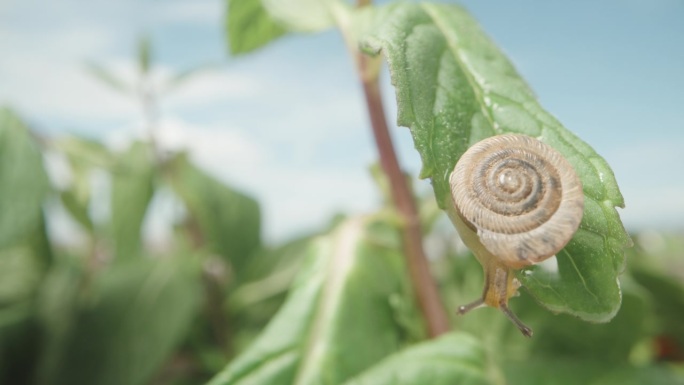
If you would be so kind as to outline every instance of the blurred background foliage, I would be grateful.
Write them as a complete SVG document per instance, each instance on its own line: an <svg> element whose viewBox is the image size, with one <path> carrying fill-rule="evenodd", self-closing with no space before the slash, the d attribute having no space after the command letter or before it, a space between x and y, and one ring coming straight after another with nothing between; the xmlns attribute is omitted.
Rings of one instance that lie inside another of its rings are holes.
<svg viewBox="0 0 684 385"><path fill-rule="evenodd" d="M279 245L264 245L260 239L260 205L254 199L213 178L191 163L185 153L162 153L150 142L135 142L123 153L114 153L101 144L77 137L42 138L35 135L12 110L5 108L0 111L0 246L0 380L4 384L201 384L208 380L253 340L280 307L314 234ZM534 338L527 342L492 308L453 319L454 327L480 337L491 360L502 366L509 383L558 383L559 373L571 383L642 383L675 384L684 374L684 235L645 232L634 235L635 247L628 252L628 270L622 275L623 303L619 314L608 324L594 325L541 309L524 292L512 305L536 332ZM421 199L421 213L425 222L426 240L445 303L453 307L477 296L482 284L480 266L454 237L454 232L429 195ZM174 228L173 244L153 248L141 239L141 226L153 196L163 190L174 195L180 208ZM73 249L51 242L45 228L45 206L60 203L88 235L87 247ZM40 158L46 151L63 153L71 168L71 183L64 188L51 185ZM91 207L98 193L109 197L110 214L107 218L94 218ZM109 193L93 189L90 178L96 171L110 176ZM405 322L407 334L420 334L421 326ZM387 188L376 168L379 189ZM331 218L332 230L341 217Z"/></svg>
<svg viewBox="0 0 684 385"><path fill-rule="evenodd" d="M72 136L44 137L35 132L10 108L0 108L0 384L101 384L124 385L151 384L204 384L250 344L280 308L315 236L335 232L345 215L330 218L330 227L277 245L265 244L261 238L261 207L255 199L214 178L192 163L186 153L165 151L156 144L155 133L165 128L157 123L157 100L190 80L200 68L173 76L166 86L154 90L148 78L154 66L151 43L143 37L138 48L139 84L126 84L97 63L88 63L88 71L108 86L137 100L145 117L148 139L131 143L122 153L90 139ZM564 315L554 315L536 305L524 292L511 304L536 332L528 342L495 309L484 309L452 320L455 329L467 331L481 339L491 368L504 368L493 375L511 384L677 384L684 376L684 233L645 232L633 235L635 247L628 251L627 269L622 276L623 304L617 316L609 324L591 325ZM444 302L451 309L476 297L482 286L481 267L456 238L455 232L435 203L431 193L419 199L428 249ZM153 200L160 194L171 196L176 207L171 244L150 245L141 237L141 228ZM54 205L62 207L82 229L87 239L80 248L68 247L50 240L44 219ZM396 340L407 345L421 338L422 325L414 319L405 298L394 298L395 317L405 332ZM50 181L42 157L57 154L67 160L70 177L67 184ZM387 198L386 184L376 168L371 169L379 188ZM380 219L396 237L396 222L391 214ZM379 212L391 212L386 198ZM92 180L104 177L108 182L103 187Z"/></svg>

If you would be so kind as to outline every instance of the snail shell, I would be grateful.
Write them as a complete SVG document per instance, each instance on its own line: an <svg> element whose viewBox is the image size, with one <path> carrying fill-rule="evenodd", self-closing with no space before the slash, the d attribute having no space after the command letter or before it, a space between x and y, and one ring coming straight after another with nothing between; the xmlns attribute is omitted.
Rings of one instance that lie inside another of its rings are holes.
<svg viewBox="0 0 684 385"><path fill-rule="evenodd" d="M507 134L488 138L477 143L468 149L458 162L450 178L452 197L459 216L471 230L475 231L482 245L505 266L515 269L540 262L554 255L566 245L577 230L583 214L584 200L581 183L571 164L558 152L548 145L534 138L523 135Z"/></svg>

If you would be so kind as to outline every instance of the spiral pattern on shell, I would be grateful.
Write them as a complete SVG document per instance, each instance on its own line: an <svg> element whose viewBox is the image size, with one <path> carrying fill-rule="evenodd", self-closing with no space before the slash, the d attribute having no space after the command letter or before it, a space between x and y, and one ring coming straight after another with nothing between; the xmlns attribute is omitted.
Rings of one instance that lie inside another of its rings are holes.
<svg viewBox="0 0 684 385"><path fill-rule="evenodd" d="M554 255L566 245L578 228L583 214L584 200L581 183L571 164L558 152L548 145L534 138L523 135L506 134L491 137L477 143L468 149L458 162L450 178L452 197L458 213L467 225L477 232L480 241L486 249L511 268L518 268L536 263Z"/></svg>

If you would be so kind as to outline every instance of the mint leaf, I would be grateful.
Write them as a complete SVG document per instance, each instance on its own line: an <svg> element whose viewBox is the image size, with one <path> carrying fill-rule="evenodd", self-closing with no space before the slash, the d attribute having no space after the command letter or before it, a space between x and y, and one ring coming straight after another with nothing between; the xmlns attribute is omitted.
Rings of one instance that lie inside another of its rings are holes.
<svg viewBox="0 0 684 385"><path fill-rule="evenodd" d="M228 260L236 271L238 277L242 277L242 273L251 256L261 245L260 231L261 225L260 208L257 202L252 198L227 186L204 172L189 162L184 154L174 159L170 165L171 173L171 187L186 205L192 221L197 225L203 238L202 240L212 252L220 255Z"/></svg>
<svg viewBox="0 0 684 385"><path fill-rule="evenodd" d="M334 13L340 7L344 7L347 5L339 0L261 0L261 2L269 14L289 31L298 32L316 32L324 30L334 25Z"/></svg>
<svg viewBox="0 0 684 385"><path fill-rule="evenodd" d="M200 304L201 284L199 267L194 263L178 258L155 259L141 259L115 265L94 279L89 292L78 299L74 280L79 274L65 264L54 270L47 282L51 285L45 288L46 299L40 302L46 307L41 313L43 323L48 331L46 347L40 374L42 384L134 385L148 383L154 374L184 338ZM66 312L61 306L57 308L57 304L68 307Z"/></svg>
<svg viewBox="0 0 684 385"><path fill-rule="evenodd" d="M422 343L391 356L354 379L343 384L348 385L421 385L426 384L437 385L460 384L490 384L486 376L486 360L483 348L477 340L467 334L459 333L451 333L434 340Z"/></svg>
<svg viewBox="0 0 684 385"><path fill-rule="evenodd" d="M324 30L336 24L334 14L345 9L348 5L338 0L228 0L227 22L226 27L231 54L243 54L257 49L273 41L289 32L295 32L310 33Z"/></svg>
<svg viewBox="0 0 684 385"><path fill-rule="evenodd" d="M98 142L79 137L68 136L54 141L53 146L64 154L68 161L72 177L70 185L60 192L60 197L63 205L71 215L84 229L93 234L95 230L95 225L90 215L89 209L91 202L91 174L96 168L112 169L118 161L105 146Z"/></svg>
<svg viewBox="0 0 684 385"><path fill-rule="evenodd" d="M6 108L0 108L0 249L13 245L27 237L39 224L41 218L43 201L49 189L48 179L43 164L42 156L30 135L28 129L14 112Z"/></svg>
<svg viewBox="0 0 684 385"><path fill-rule="evenodd" d="M132 144L126 153L119 157L119 162L113 167L112 174L111 220L115 251L115 257L117 261L129 260L139 257L141 252L141 230L148 206L152 198L154 190L154 168L152 150L146 143L137 142Z"/></svg>
<svg viewBox="0 0 684 385"><path fill-rule="evenodd" d="M396 230L371 217L358 217L344 221L328 235L315 238L308 249L305 262L286 302L254 344L211 381L210 385L245 384L338 384L366 369L401 347L404 333L396 321L391 299L403 295L407 285L398 235Z"/></svg>
<svg viewBox="0 0 684 385"><path fill-rule="evenodd" d="M275 21L267 12L264 8L260 0L227 0L228 8L226 27L229 45L231 54L243 54L258 49L286 33L285 28Z"/></svg>
<svg viewBox="0 0 684 385"><path fill-rule="evenodd" d="M657 385L684 385L684 380L678 372L664 365L635 366L624 363L620 365L610 365L600 360L592 360L583 358L569 359L562 359L549 357L520 362L508 363L503 367L506 375L507 384L514 385L544 384L567 385L583 384L592 385L638 385L642 384Z"/></svg>
<svg viewBox="0 0 684 385"><path fill-rule="evenodd" d="M385 17L365 18L376 21L376 25L361 42L363 51L375 55L383 52L389 64L392 82L396 88L399 125L409 127L423 163L421 177L431 179L439 206L454 215L448 179L457 161L470 145L495 134L520 133L535 137L554 147L568 159L582 179L586 201L582 224L572 241L557 255L558 272L543 271L536 265L518 273L518 277L525 287L541 304L555 312L567 312L590 321L608 321L617 311L620 304L620 291L617 277L624 265L624 248L631 244L614 206L624 207L624 202L610 167L592 148L567 130L538 104L533 93L508 60L480 29L475 21L461 7L450 5L404 3L388 6L376 12Z"/></svg>

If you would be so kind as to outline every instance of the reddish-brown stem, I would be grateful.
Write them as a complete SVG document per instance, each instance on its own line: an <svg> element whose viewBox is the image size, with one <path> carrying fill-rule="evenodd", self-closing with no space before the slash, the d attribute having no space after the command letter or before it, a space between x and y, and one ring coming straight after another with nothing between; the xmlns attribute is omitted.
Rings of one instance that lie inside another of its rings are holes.
<svg viewBox="0 0 684 385"><path fill-rule="evenodd" d="M379 154L381 166L389 180L393 202L403 221L403 246L410 276L422 312L427 323L428 333L432 338L449 331L449 323L447 315L439 296L436 284L430 272L428 262L423 247L421 225L414 197L408 185L398 162L389 131L384 110L377 76L370 71L371 59L354 48L352 51L355 57L362 84L373 133Z"/></svg>

